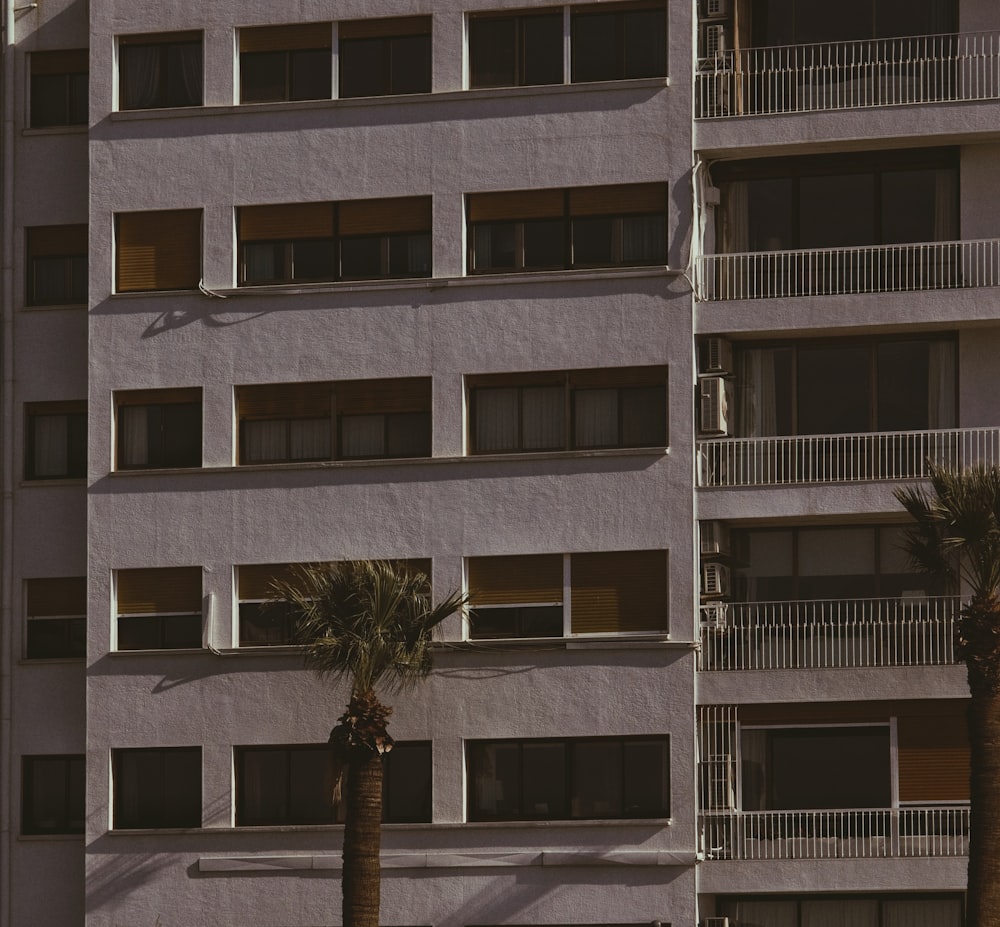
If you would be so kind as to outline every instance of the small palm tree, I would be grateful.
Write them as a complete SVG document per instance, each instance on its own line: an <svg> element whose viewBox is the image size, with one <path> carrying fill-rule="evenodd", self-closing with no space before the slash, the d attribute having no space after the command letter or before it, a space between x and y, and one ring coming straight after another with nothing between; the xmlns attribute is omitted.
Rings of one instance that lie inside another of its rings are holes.
<svg viewBox="0 0 1000 927"><path fill-rule="evenodd" d="M379 701L378 691L401 692L429 675L433 664L430 650L433 628L465 606L465 596L453 592L433 606L426 576L390 561L348 561L297 566L290 578L274 581L272 600L291 612L299 639L305 646L305 664L327 681L346 680L350 686L350 702L329 737L341 774L344 790L345 821L342 882L344 927L378 927L380 894L380 847L383 773L382 758L394 744L385 727L392 709Z"/></svg>
<svg viewBox="0 0 1000 927"><path fill-rule="evenodd" d="M915 521L905 535L904 547L915 567L951 592L968 591L970 599L962 608L956 634L956 651L966 665L970 691L969 726L971 762L970 802L973 824L970 836L968 875L967 927L995 927L1000 924L1000 597L1000 468L980 466L954 471L930 465L930 490L912 487L896 490L895 495Z"/></svg>

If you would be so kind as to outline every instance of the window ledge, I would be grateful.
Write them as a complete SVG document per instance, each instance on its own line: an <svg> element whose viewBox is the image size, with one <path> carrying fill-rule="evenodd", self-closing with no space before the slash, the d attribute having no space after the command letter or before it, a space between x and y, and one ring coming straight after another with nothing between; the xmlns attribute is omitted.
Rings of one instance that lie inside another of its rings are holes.
<svg viewBox="0 0 1000 927"><path fill-rule="evenodd" d="M83 302L75 302L73 303L61 303L37 305L26 305L21 306L21 311L32 312L56 311L75 310L87 310L87 303Z"/></svg>
<svg viewBox="0 0 1000 927"><path fill-rule="evenodd" d="M40 658L25 658L18 659L18 666L61 665L76 665L81 666L86 663L85 657L62 657Z"/></svg>
<svg viewBox="0 0 1000 927"><path fill-rule="evenodd" d="M19 834L17 839L21 841L30 842L80 841L84 839L84 833L80 832L78 833L44 834Z"/></svg>
<svg viewBox="0 0 1000 927"><path fill-rule="evenodd" d="M86 124L74 124L74 125L39 127L24 127L21 132L22 137L65 135L86 135L89 131L89 126Z"/></svg>
<svg viewBox="0 0 1000 927"><path fill-rule="evenodd" d="M19 481L19 488L58 487L70 486L77 487L86 487L87 481L85 477L75 477L73 478L33 479L23 479Z"/></svg>
<svg viewBox="0 0 1000 927"><path fill-rule="evenodd" d="M670 86L670 77L650 78L540 85L521 87L474 88L425 93L400 94L302 101L287 101L263 103L243 103L135 110L116 110L109 113L112 122L126 122L159 119L189 118L196 115L216 116L299 111L398 105L408 106L424 103L530 97L557 94L637 90L642 89L662 89ZM48 130L31 130L38 133Z"/></svg>
<svg viewBox="0 0 1000 927"><path fill-rule="evenodd" d="M141 657L187 656L212 653L211 649L203 647L197 648L147 649L125 650L108 650L107 655L114 658Z"/></svg>
<svg viewBox="0 0 1000 927"><path fill-rule="evenodd" d="M668 631L645 635L629 634L565 638L512 638L487 640L437 641L432 642L432 648L439 651L447 650L463 652L522 650L539 651L572 650L617 650L670 649L693 650L700 646L696 641L671 638Z"/></svg>

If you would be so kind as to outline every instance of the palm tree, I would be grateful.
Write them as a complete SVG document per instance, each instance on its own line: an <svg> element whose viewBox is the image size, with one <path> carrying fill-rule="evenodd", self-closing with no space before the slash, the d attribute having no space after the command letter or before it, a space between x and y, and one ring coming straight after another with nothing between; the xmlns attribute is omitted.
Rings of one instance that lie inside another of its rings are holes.
<svg viewBox="0 0 1000 927"><path fill-rule="evenodd" d="M383 756L392 749L393 740L385 728L392 709L379 701L378 691L398 692L408 689L429 674L433 664L430 650L433 628L465 606L465 596L455 591L433 606L426 577L402 564L386 561L349 561L296 566L290 578L274 580L272 600L289 610L296 624L298 638L305 646L305 664L327 681L346 680L350 686L350 702L329 736L344 788L345 821L342 882L344 927L378 927L380 894L380 835L382 804Z"/></svg>
<svg viewBox="0 0 1000 927"><path fill-rule="evenodd" d="M971 760L970 802L973 825L970 835L966 927L993 927L1000 924L1000 597L1000 468L979 465L958 471L929 465L931 488L896 489L895 495L916 522L906 533L904 547L914 566L952 592L967 591L971 598L962 608L956 634L956 652L966 665L971 698L968 716Z"/></svg>

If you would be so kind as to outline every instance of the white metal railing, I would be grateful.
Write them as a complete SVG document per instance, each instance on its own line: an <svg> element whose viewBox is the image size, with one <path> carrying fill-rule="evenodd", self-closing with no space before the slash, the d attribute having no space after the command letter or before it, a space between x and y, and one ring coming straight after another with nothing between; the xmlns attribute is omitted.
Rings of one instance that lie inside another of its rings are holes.
<svg viewBox="0 0 1000 927"><path fill-rule="evenodd" d="M927 242L818 249L785 250L704 255L700 259L700 296L707 301L740 300L811 296L866 294L1000 286L1000 239Z"/></svg>
<svg viewBox="0 0 1000 927"><path fill-rule="evenodd" d="M976 32L745 49L724 52L699 61L696 77L696 116L707 118L835 110L922 103L1000 99L1000 32Z"/></svg>
<svg viewBox="0 0 1000 927"><path fill-rule="evenodd" d="M962 601L955 596L774 602L719 602L701 606L701 644L698 669L728 671L947 665L955 663L954 632Z"/></svg>
<svg viewBox="0 0 1000 927"><path fill-rule="evenodd" d="M750 438L726 438L700 441L697 446L699 487L737 487L868 481L890 481L926 478L928 461L954 469L978 463L1000 466L1000 428L972 428L913 432L883 432Z"/></svg>
<svg viewBox="0 0 1000 927"><path fill-rule="evenodd" d="M837 859L916 857L961 857L967 855L970 818L968 804L903 806L897 809L854 809L742 812L708 812L702 814L702 848L707 858L733 860Z"/></svg>

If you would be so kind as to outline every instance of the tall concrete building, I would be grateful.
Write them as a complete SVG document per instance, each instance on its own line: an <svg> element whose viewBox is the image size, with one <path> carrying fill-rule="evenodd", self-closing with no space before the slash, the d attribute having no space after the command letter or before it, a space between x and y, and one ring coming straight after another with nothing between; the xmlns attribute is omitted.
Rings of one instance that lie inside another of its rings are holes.
<svg viewBox="0 0 1000 927"><path fill-rule="evenodd" d="M905 521L892 489L924 478L927 462L1000 462L1000 8L994 0L619 0L558 5L530 0L219 0L201 3L136 0L5 0L2 147L0 710L0 927L85 924L89 927L311 927L339 923L341 812L331 801L327 736L347 697L304 669L285 614L263 606L271 579L297 563L378 557L413 562L437 591L468 590L471 609L440 628L434 676L396 703L384 802L382 923L395 927L665 924L688 927L961 927L969 834L967 688L951 642L958 602L911 571L897 545Z"/></svg>

